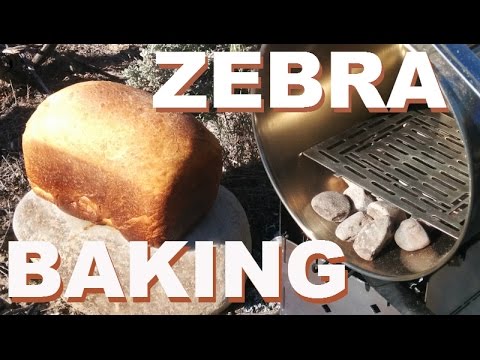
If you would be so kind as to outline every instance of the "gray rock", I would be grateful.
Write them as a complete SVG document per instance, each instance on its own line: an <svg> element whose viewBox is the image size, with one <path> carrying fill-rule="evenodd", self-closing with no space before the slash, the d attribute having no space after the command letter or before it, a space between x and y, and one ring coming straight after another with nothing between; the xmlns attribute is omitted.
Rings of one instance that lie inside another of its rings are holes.
<svg viewBox="0 0 480 360"><path fill-rule="evenodd" d="M366 211L368 205L376 200L373 197L366 193L364 189L352 183L351 183L349 187L342 193L349 198L352 202L356 211Z"/></svg>
<svg viewBox="0 0 480 360"><path fill-rule="evenodd" d="M367 207L367 214L373 218L376 219L384 216L388 216L392 218L392 220L395 224L399 224L399 223L407 218L406 213L402 210L386 201L382 200L370 203Z"/></svg>
<svg viewBox="0 0 480 360"><path fill-rule="evenodd" d="M430 240L428 235L422 225L416 220L410 217L409 219L402 221L400 225L394 235L395 241L400 248L407 251L414 251L419 250L424 248L430 244Z"/></svg>
<svg viewBox="0 0 480 360"><path fill-rule="evenodd" d="M316 213L325 219L329 221L340 222L346 219L349 215L351 211L351 205L349 199L344 195L340 193L332 191L327 191L319 194L314 197L311 202L312 207Z"/></svg>
<svg viewBox="0 0 480 360"><path fill-rule="evenodd" d="M358 256L367 261L371 261L378 255L385 245L389 243L393 236L393 231L394 225L391 218L388 216L381 216L383 217L378 217L361 229L354 242L353 247Z"/></svg>
<svg viewBox="0 0 480 360"><path fill-rule="evenodd" d="M93 240L105 241L122 287L127 298L126 302L109 302L104 294L89 294L84 302L75 302L69 303L73 308L87 314L212 314L220 312L228 306L229 302L225 296L224 261L224 240L242 240L251 251L251 240L248 220L242 207L233 194L221 186L213 207L197 226L185 238L191 247L172 267L191 299L189 303L170 302L159 283L155 284L151 289L151 302L133 302L129 296L129 242L113 227L96 225L71 216L60 210L54 205L38 197L31 191L21 200L16 209L13 220L13 228L18 241L47 241L55 245L61 256L59 271L66 286L73 270L83 242ZM200 302L194 297L195 289L195 251L194 247L195 241L213 241L216 245L217 262L216 267L216 302ZM153 254L157 249L151 248Z"/></svg>
<svg viewBox="0 0 480 360"><path fill-rule="evenodd" d="M350 242L355 240L355 238L362 228L373 220L371 217L362 212L358 212L350 216L337 226L335 233L336 236L341 240Z"/></svg>

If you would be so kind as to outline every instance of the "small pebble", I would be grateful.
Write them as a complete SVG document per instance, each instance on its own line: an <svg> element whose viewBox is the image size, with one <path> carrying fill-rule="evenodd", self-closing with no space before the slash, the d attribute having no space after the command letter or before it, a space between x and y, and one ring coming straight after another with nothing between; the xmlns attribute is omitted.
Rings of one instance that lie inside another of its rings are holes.
<svg viewBox="0 0 480 360"><path fill-rule="evenodd" d="M410 217L409 219L402 221L396 232L394 237L396 242L398 246L404 250L409 251L414 251L419 250L424 248L430 244L430 240L428 235L422 225L416 220Z"/></svg>
<svg viewBox="0 0 480 360"><path fill-rule="evenodd" d="M388 216L392 218L392 220L395 224L399 224L401 221L405 220L407 216L405 212L397 207L391 204L386 201L380 200L382 201L377 201L370 203L367 207L367 214L373 218L376 219L384 216Z"/></svg>
<svg viewBox="0 0 480 360"><path fill-rule="evenodd" d="M382 249L393 237L393 230L394 224L389 216L385 216L381 217L378 217L361 229L354 242L353 247L358 256L367 261L372 261L379 253Z"/></svg>
<svg viewBox="0 0 480 360"><path fill-rule="evenodd" d="M329 221L340 222L346 219L349 215L351 211L351 205L349 199L343 194L332 191L327 191L319 194L314 197L311 202L311 205L315 212L323 218Z"/></svg>
<svg viewBox="0 0 480 360"><path fill-rule="evenodd" d="M342 193L349 198L352 202L356 211L366 211L368 205L376 200L373 197L366 193L364 189L354 184L350 184L350 186Z"/></svg>
<svg viewBox="0 0 480 360"><path fill-rule="evenodd" d="M337 226L335 233L336 236L341 240L349 242L354 241L357 235L363 227L372 221L373 219L364 213L362 212L357 212L350 216Z"/></svg>

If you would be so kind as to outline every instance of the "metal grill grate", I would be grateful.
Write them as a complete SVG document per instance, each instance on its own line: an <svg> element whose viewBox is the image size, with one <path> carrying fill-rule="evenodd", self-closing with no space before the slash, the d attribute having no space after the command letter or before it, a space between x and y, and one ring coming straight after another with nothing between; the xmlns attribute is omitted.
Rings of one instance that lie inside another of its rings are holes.
<svg viewBox="0 0 480 360"><path fill-rule="evenodd" d="M458 128L454 119L443 114L433 114L416 111L406 113L393 115L386 115L363 122L339 135L328 139L306 150L304 155L364 188L379 197L396 205L413 216L458 239L465 220L469 199L469 177L466 156Z"/></svg>

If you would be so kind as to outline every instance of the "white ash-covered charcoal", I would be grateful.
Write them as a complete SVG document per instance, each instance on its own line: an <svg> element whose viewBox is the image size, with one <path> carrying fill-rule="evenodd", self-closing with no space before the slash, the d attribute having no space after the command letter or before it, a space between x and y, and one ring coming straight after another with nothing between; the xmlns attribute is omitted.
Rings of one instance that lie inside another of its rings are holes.
<svg viewBox="0 0 480 360"><path fill-rule="evenodd" d="M354 241L356 237L362 228L373 220L371 217L362 212L357 212L350 216L337 226L335 233L336 236L341 240L349 242Z"/></svg>
<svg viewBox="0 0 480 360"><path fill-rule="evenodd" d="M315 212L323 218L329 221L340 222L346 219L349 215L351 211L351 205L349 199L344 195L340 193L332 191L327 191L318 194L311 200L311 205Z"/></svg>
<svg viewBox="0 0 480 360"><path fill-rule="evenodd" d="M382 200L370 203L367 207L367 214L375 219L385 216L391 217L394 223L398 224L407 218L407 214L402 210L386 201Z"/></svg>
<svg viewBox="0 0 480 360"><path fill-rule="evenodd" d="M354 242L353 247L358 256L367 261L372 261L380 252L393 238L394 226L392 219L388 216L382 216L375 219L363 227L358 234Z"/></svg>
<svg viewBox="0 0 480 360"><path fill-rule="evenodd" d="M343 193L345 195L351 200L356 211L366 211L368 205L376 200L363 189L363 188L352 183L350 183L349 186Z"/></svg>
<svg viewBox="0 0 480 360"><path fill-rule="evenodd" d="M414 251L419 250L424 248L430 244L430 240L428 234L420 223L416 219L410 218L401 222L400 225L394 235L395 241L400 248L407 251Z"/></svg>

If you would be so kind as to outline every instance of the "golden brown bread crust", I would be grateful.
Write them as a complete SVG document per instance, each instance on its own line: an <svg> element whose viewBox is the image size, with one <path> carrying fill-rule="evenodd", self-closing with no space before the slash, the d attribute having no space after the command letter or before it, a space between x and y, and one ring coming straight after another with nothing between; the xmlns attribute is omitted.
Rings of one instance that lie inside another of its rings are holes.
<svg viewBox="0 0 480 360"><path fill-rule="evenodd" d="M152 105L152 96L146 92L116 83L100 81L92 81L72 85L50 96L41 104L28 121L23 137L23 149L28 179L35 193L45 199L52 202L71 215L100 224L108 224L118 229L129 240L148 240L151 245L158 246L164 241L180 239L212 206L218 191L222 168L221 148L215 137L200 123L188 114L166 113L156 112Z"/></svg>

